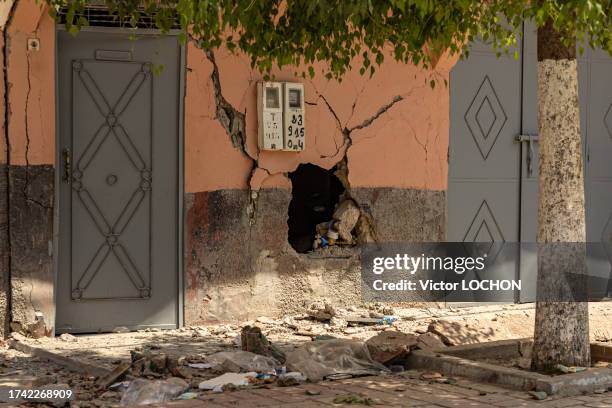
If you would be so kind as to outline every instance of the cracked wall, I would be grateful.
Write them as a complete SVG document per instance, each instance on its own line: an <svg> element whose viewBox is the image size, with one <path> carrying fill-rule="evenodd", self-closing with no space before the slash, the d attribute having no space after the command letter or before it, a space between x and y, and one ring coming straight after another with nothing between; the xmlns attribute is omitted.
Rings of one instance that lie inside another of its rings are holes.
<svg viewBox="0 0 612 408"><path fill-rule="evenodd" d="M256 83L262 76L250 68L248 58L219 49L208 55L191 41L187 45L185 113L185 216L185 323L278 314L282 311L297 311L313 298L323 296L342 304L359 301L359 250L322 256L315 254L296 254L287 242L287 212L291 196L291 184L286 174L295 170L300 163L312 163L328 170L339 163L347 171L342 175L350 197L357 202L373 226L378 240L415 241L444 240L447 169L449 91L442 84L454 62L443 58L432 72L424 72L416 67L387 62L372 79L351 71L341 83L324 79L321 74L305 82L307 146L304 152L259 152L257 148ZM53 222L55 143L55 24L36 0L18 0L6 29L5 54L6 115L4 123L8 123L0 166L5 175L0 181L0 243L0 277L6 282L8 262L12 275L11 299L14 324L26 329L35 323L35 312L42 312L49 333L54 323L53 278ZM279 80L295 81L293 67L274 73ZM40 39L40 51L27 51L28 38ZM0 290L0 319L6 304L6 290ZM432 91L427 84L432 77L440 79L440 85Z"/></svg>
<svg viewBox="0 0 612 408"><path fill-rule="evenodd" d="M298 310L314 297L326 297L339 304L359 301L359 250L355 249L327 255L297 254L287 242L287 211L291 196L291 183L286 175L302 163L310 163L329 169L338 164L346 170L341 177L349 198L356 201L379 241L444 241L446 226L445 208L446 204L449 94L443 83L455 61L442 58L434 70L426 72L416 67L388 62L371 79L351 71L340 84L318 75L312 80L295 79L294 68L274 72L276 80L305 82L307 148L301 153L259 151L257 145L256 84L263 76L250 68L248 58L220 49L205 54L192 40L187 47L186 132L186 224L185 231L186 261L185 315L187 323L278 314L290 310ZM434 91L429 85L431 77L440 80Z"/></svg>
<svg viewBox="0 0 612 408"><path fill-rule="evenodd" d="M52 328L55 311L53 296L53 214L54 188L55 124L55 27L44 6L33 0L21 0L16 2L5 31L5 42L6 68L4 84L7 90L4 106L8 106L5 119L8 124L8 137L5 141L9 153L7 186L10 257L12 328L26 330L35 323L37 311L42 314L48 333ZM40 47L38 51L28 49L27 43L30 38L39 38Z"/></svg>

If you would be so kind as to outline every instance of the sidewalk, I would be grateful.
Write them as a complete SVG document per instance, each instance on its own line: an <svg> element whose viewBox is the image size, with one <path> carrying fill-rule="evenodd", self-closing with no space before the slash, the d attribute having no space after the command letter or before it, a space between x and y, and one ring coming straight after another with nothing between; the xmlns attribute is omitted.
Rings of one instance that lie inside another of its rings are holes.
<svg viewBox="0 0 612 408"><path fill-rule="evenodd" d="M333 406L340 407L347 406L366 406L363 402L350 405L346 402L334 403L340 400L339 396L351 395L369 399L378 406L431 408L436 407L452 408L457 407L485 408L490 407L557 407L568 408L573 407L612 408L612 392L567 398L549 398L543 401L534 400L532 396L525 392L510 390L460 379L454 384L432 384L426 381L408 378L402 375L395 375L386 377L364 377L331 382L327 381L315 384L308 384L296 387L245 390L207 396L201 400L182 401L165 404L164 406L185 408L202 406L211 407L282 407L311 408Z"/></svg>

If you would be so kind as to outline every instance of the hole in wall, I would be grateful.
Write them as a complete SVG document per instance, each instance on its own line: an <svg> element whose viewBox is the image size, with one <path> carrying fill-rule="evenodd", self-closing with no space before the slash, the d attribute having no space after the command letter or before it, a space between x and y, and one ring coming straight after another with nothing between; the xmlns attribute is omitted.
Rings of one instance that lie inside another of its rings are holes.
<svg viewBox="0 0 612 408"><path fill-rule="evenodd" d="M289 174L292 185L292 199L289 205L288 220L288 239L291 246L299 253L305 253L312 250L316 232L316 225L331 220L335 207L344 191L344 187L338 178L334 175L335 167L329 170L324 169L312 164L300 164L297 169Z"/></svg>

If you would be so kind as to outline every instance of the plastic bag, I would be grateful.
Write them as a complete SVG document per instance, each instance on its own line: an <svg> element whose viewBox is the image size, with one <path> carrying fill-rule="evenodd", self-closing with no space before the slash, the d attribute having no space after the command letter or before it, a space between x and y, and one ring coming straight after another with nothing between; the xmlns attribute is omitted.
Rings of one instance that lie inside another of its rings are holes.
<svg viewBox="0 0 612 408"><path fill-rule="evenodd" d="M244 372L274 372L276 368L280 366L280 362L271 357L260 355L246 351L229 351L216 353L207 357L206 360L213 365L215 370L222 372L231 372L235 373Z"/></svg>
<svg viewBox="0 0 612 408"><path fill-rule="evenodd" d="M289 370L300 372L311 381L319 381L329 376L344 375L358 376L367 375L375 375L389 371L385 366L372 360L367 347L363 342L351 340L337 339L310 342L287 354L286 366Z"/></svg>
<svg viewBox="0 0 612 408"><path fill-rule="evenodd" d="M240 374L232 373L226 373L218 377L204 381L199 384L199 389L210 390L214 390L218 388L221 388L226 385L232 385L237 387L246 386L250 384L255 379L257 374L254 372L247 373Z"/></svg>
<svg viewBox="0 0 612 408"><path fill-rule="evenodd" d="M141 379L137 379L131 382L129 386L123 395L120 404L122 406L143 405L166 402L175 398L182 394L189 388L189 384L179 378L173 377L166 380L158 380L152 381Z"/></svg>

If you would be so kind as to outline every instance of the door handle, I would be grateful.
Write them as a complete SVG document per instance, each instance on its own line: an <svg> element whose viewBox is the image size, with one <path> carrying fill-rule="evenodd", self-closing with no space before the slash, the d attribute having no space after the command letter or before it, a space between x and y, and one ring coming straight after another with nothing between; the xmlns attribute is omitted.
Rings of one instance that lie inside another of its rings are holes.
<svg viewBox="0 0 612 408"><path fill-rule="evenodd" d="M71 182L71 160L72 158L70 149L67 147L65 148L64 148L62 152L63 164L63 180L66 184Z"/></svg>
<svg viewBox="0 0 612 408"><path fill-rule="evenodd" d="M538 142L538 135L517 135L515 140L521 143L526 142L528 144L526 161L527 163L527 168L528 176L532 177L533 171L533 159L534 153L533 144Z"/></svg>

